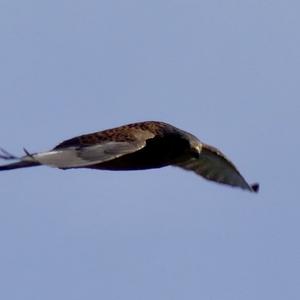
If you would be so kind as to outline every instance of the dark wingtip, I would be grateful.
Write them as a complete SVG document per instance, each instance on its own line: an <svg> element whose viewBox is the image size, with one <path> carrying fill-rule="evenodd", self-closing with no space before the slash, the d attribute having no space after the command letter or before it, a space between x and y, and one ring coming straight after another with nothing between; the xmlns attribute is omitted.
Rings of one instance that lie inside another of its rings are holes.
<svg viewBox="0 0 300 300"><path fill-rule="evenodd" d="M252 191L257 193L259 191L259 187L260 187L258 183L255 183L251 185Z"/></svg>

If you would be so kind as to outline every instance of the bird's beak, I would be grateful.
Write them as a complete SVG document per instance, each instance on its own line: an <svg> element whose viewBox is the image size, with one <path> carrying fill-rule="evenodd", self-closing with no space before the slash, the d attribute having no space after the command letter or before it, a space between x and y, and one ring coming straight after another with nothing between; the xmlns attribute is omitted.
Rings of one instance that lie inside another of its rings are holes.
<svg viewBox="0 0 300 300"><path fill-rule="evenodd" d="M201 154L200 148L193 148L192 151L192 157L196 159L198 159L200 156L200 152Z"/></svg>

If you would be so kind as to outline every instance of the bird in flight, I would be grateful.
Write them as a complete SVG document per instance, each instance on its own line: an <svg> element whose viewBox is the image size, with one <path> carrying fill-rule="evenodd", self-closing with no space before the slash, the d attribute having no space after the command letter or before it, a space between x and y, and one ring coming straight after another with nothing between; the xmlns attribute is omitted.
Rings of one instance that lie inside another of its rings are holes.
<svg viewBox="0 0 300 300"><path fill-rule="evenodd" d="M259 186L257 183L250 185L240 173L231 161L226 158L224 154L216 148L202 142L193 135L189 133L164 122L150 121L142 122L124 125L119 127L98 132L83 135L66 140L59 144L50 151L34 153L30 153L24 148L25 155L21 157L16 157L1 148L0 158L7 160L16 160L16 162L4 165L0 165L0 171L44 165L61 169L82 168L87 168L105 170L139 170L159 168L171 165L192 171L208 180L244 189L253 192L258 192Z"/></svg>

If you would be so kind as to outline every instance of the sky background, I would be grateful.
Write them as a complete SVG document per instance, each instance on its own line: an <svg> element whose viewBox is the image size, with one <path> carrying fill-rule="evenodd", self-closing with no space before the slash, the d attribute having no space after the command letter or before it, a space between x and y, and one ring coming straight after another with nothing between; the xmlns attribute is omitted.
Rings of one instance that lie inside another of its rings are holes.
<svg viewBox="0 0 300 300"><path fill-rule="evenodd" d="M45 167L2 172L0 178L0 298L7 300L77 300L86 299L125 300L164 300L201 299L206 300L300 299L300 199L299 194L300 64L300 1L223 0L81 1L32 1L0 0L0 146L19 156L25 146L31 152L46 150L65 139L78 135L143 120L161 120L193 133L202 140L220 148L231 159L250 182L261 182L261 191L258 195L208 182L193 174L172 167L138 172L117 172L82 170L62 171Z"/></svg>

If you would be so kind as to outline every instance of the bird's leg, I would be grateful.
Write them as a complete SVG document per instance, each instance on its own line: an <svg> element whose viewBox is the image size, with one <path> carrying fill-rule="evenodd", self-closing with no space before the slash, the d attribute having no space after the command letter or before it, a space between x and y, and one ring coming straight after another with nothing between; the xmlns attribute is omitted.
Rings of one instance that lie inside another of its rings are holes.
<svg viewBox="0 0 300 300"><path fill-rule="evenodd" d="M23 152L24 151L26 155L25 160L27 156L28 157L33 161L37 161L36 160L33 154L29 152L26 148L23 148Z"/></svg>
<svg viewBox="0 0 300 300"><path fill-rule="evenodd" d="M29 153L29 151L25 148L23 148L23 150L28 157L33 158L33 154Z"/></svg>
<svg viewBox="0 0 300 300"><path fill-rule="evenodd" d="M0 148L0 157L1 159L10 160L17 159L19 158L15 156L8 152L2 148Z"/></svg>
<svg viewBox="0 0 300 300"><path fill-rule="evenodd" d="M0 148L0 159L9 160L13 160L20 159L20 157L18 157L10 153L2 148ZM27 156L34 160L34 158L33 154L29 153L24 147L23 150L25 152L26 156Z"/></svg>

